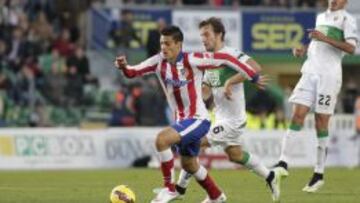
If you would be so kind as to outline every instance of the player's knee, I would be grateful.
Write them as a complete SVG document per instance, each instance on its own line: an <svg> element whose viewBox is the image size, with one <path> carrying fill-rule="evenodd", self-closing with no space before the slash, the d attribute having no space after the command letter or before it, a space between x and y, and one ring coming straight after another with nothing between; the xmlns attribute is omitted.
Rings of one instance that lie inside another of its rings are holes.
<svg viewBox="0 0 360 203"><path fill-rule="evenodd" d="M327 130L328 128L328 124L330 117L331 116L325 115L316 115L315 118L315 126L317 130Z"/></svg>
<svg viewBox="0 0 360 203"><path fill-rule="evenodd" d="M163 133L159 133L157 136L156 141L156 147L158 151L160 151L168 148L168 144L166 138Z"/></svg>
<svg viewBox="0 0 360 203"><path fill-rule="evenodd" d="M243 156L243 153L241 149L233 148L231 148L231 150L227 149L226 152L230 161L236 163L238 163L242 162L244 154Z"/></svg>
<svg viewBox="0 0 360 203"><path fill-rule="evenodd" d="M209 142L206 138L202 138L201 141L200 147L203 149L205 149L209 147L210 147L210 143Z"/></svg>
<svg viewBox="0 0 360 203"><path fill-rule="evenodd" d="M291 123L292 121L292 123L300 126L304 126L303 125L305 118L306 114L299 113L295 112L292 117Z"/></svg>
<svg viewBox="0 0 360 203"><path fill-rule="evenodd" d="M191 174L192 174L196 173L199 168L199 164L195 164L197 163L186 161L188 162L182 162L182 168L187 172Z"/></svg>
<svg viewBox="0 0 360 203"><path fill-rule="evenodd" d="M237 156L235 156L232 154L228 154L229 160L230 161L234 163L237 163L241 161L241 157Z"/></svg>

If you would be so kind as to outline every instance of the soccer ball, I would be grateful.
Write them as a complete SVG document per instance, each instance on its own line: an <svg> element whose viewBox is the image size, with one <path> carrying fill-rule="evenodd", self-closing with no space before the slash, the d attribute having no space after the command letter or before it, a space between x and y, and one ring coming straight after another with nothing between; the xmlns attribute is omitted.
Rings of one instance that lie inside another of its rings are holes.
<svg viewBox="0 0 360 203"><path fill-rule="evenodd" d="M125 185L118 185L120 186L116 186L111 192L110 197L110 202L113 203L135 203L135 195L133 191Z"/></svg>

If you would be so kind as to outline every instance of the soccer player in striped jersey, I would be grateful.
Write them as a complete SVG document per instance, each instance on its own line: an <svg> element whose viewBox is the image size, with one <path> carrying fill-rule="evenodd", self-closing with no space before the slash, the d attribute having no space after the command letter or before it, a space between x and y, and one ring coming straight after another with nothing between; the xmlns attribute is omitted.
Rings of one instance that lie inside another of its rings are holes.
<svg viewBox="0 0 360 203"><path fill-rule="evenodd" d="M324 185L324 175L327 145L329 135L328 128L330 118L334 111L338 94L341 88L342 82L342 70L341 63L344 53L353 54L358 43L359 39L355 18L344 10L347 0L328 0L328 10L318 15L316 19L316 28L313 30L309 30L309 36L311 40L309 47L298 47L293 49L293 53L295 57L303 57L307 51L307 59L304 63L301 70L302 75L295 88L289 100L293 105L293 113L290 126L286 134L283 138L280 160L277 165L283 176L288 176L288 163L290 161L291 152L294 137L301 135L300 131L304 123L305 118L310 109L314 107L315 115L315 123L318 143L317 148L316 161L313 175L309 182L302 190L306 192L316 192Z"/></svg>
<svg viewBox="0 0 360 203"><path fill-rule="evenodd" d="M217 146L221 146L228 156L230 161L244 166L252 170L266 181L271 191L273 200L278 201L280 197L280 177L277 171L272 171L265 167L258 157L242 149L242 136L244 132L246 124L246 117L245 102L243 82L246 79L229 67L221 69L206 70L203 83L203 89L204 99L208 99L212 93L215 106L215 121L212 125L210 130L206 137L208 139L203 139L201 145L204 147ZM223 24L219 18L212 17L199 23L199 27L202 41L207 51L215 53L221 52L226 53L238 58L239 61L250 66L255 70L260 71L261 69L258 63L247 55L233 48L224 45L225 29ZM181 170L178 182L176 186L178 193L184 194L185 190L189 183L191 175L184 170ZM265 83L258 83L260 89L264 88ZM202 203L212 202L207 197Z"/></svg>
<svg viewBox="0 0 360 203"><path fill-rule="evenodd" d="M162 52L134 66L128 66L125 56L116 57L115 66L122 71L124 75L130 78L146 74L153 73L157 75L166 95L171 108L175 111L176 123L162 130L157 136L155 145L160 157L161 167L165 188L161 190L151 202L154 203L165 203L170 201L178 196L175 189L174 162L174 157L170 147L177 144L181 158L182 168L194 176L197 181L206 191L212 203L221 203L226 201L226 197L215 183L210 177L206 169L198 163L197 157L199 152L201 138L205 136L210 127L210 122L208 118L208 114L201 96L201 87L203 76L203 71L209 69L219 68L223 65L228 66L239 72L247 79L257 83L261 82L259 75L248 65L240 62L235 58L228 54L224 53L187 53L182 51L183 33L177 26L169 26L161 31L161 35L160 42Z"/></svg>

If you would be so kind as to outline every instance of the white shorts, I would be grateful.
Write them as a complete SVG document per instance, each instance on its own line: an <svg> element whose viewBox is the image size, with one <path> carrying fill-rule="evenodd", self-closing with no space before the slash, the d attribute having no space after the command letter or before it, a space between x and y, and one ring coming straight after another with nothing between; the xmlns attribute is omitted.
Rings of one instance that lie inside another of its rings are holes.
<svg viewBox="0 0 360 203"><path fill-rule="evenodd" d="M214 121L216 122L212 125L210 130L208 134L207 133L207 138L211 146L220 146L224 148L224 149L229 146L241 146L243 143L241 134L242 135L244 132L244 130L246 123L236 123L228 121Z"/></svg>
<svg viewBox="0 0 360 203"><path fill-rule="evenodd" d="M337 77L327 76L315 74L304 73L301 77L296 86L292 94L289 99L289 102L297 104L301 104L309 107L314 109L316 113L327 114L333 114L337 100L338 93L340 92L342 81L341 77Z"/></svg>

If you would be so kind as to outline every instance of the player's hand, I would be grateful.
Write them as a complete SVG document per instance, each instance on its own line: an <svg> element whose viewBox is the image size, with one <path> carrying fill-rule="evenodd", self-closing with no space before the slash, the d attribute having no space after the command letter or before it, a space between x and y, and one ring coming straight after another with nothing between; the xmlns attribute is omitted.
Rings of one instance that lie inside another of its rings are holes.
<svg viewBox="0 0 360 203"><path fill-rule="evenodd" d="M268 84L270 80L270 78L266 75L260 75L258 81L254 84L256 85L258 89L262 90L266 90L265 89Z"/></svg>
<svg viewBox="0 0 360 203"><path fill-rule="evenodd" d="M126 68L127 64L127 61L125 56L118 56L115 61L114 64L118 69L122 69Z"/></svg>
<svg viewBox="0 0 360 203"><path fill-rule="evenodd" d="M296 57L303 57L305 54L306 50L304 46L300 46L302 47L297 47L292 49L293 55Z"/></svg>
<svg viewBox="0 0 360 203"><path fill-rule="evenodd" d="M321 32L317 30L313 29L309 29L307 30L309 33L309 38L312 39L318 40L321 41L326 41L327 37Z"/></svg>
<svg viewBox="0 0 360 203"><path fill-rule="evenodd" d="M224 95L226 99L231 100L232 100L232 87L233 85L227 81L226 81L224 85Z"/></svg>

